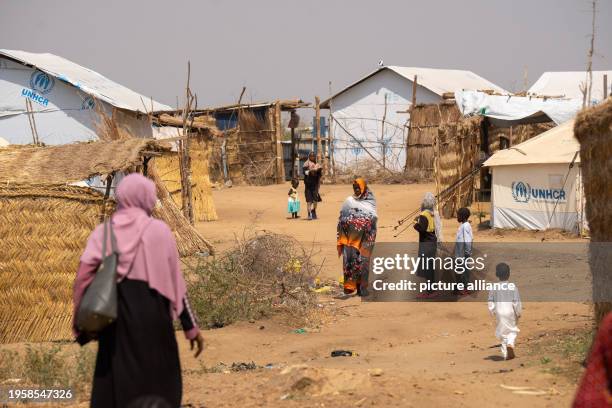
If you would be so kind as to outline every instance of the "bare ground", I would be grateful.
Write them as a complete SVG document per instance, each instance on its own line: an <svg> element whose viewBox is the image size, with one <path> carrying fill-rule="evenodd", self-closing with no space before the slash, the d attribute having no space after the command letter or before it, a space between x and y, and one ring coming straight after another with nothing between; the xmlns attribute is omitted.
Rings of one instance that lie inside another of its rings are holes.
<svg viewBox="0 0 612 408"><path fill-rule="evenodd" d="M194 407L338 407L342 406L419 407L439 406L468 407L512 406L547 407L570 406L581 369L578 361L567 356L562 347L554 347L577 333L587 333L591 326L591 310L589 304L571 303L526 303L521 321L515 361L500 361L493 323L483 303L361 303L359 299L337 300L328 295L320 295L319 320L299 334L285 319L275 318L253 322L242 322L220 329L204 331L206 350L198 360L194 359L182 334L177 333L184 373L184 404ZM221 251L230 247L235 235L241 235L246 229L265 230L292 235L305 245L313 246L318 260L322 262L321 279L336 281L341 274L341 264L335 252L335 229L340 204L351 191L351 185L326 185L322 187L323 202L318 209L320 219L316 221L286 219L286 197L288 186L240 187L215 191L214 196L220 221L199 224L198 228ZM372 185L378 201L379 223L378 242L416 241L416 234L410 229L400 237L394 237L393 222L417 207L424 192L434 188L430 185ZM505 232L501 234L475 231L475 241L541 241L538 234ZM353 349L359 356L331 358L330 352L336 349ZM230 370L232 363L255 363L259 368L242 371ZM446 237L454 237L456 221L446 220L444 229ZM551 240L573 239L557 234Z"/></svg>

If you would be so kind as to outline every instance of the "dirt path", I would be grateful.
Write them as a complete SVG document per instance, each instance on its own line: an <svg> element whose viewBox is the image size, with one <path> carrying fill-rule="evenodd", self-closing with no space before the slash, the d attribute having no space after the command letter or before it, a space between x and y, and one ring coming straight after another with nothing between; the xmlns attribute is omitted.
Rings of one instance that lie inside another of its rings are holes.
<svg viewBox="0 0 612 408"><path fill-rule="evenodd" d="M204 332L208 347L200 363L190 357L186 342L180 339L183 365L186 371L184 401L196 407L315 406L459 406L520 406L549 407L570 406L576 382L547 368L547 362L563 364L564 356L552 350L545 355L528 353L529 345L557 333L581 330L590 325L589 305L572 303L526 303L517 346L518 359L499 362L493 323L483 303L361 303L357 298L342 302L323 295L320 301L324 307L332 303L337 312L332 321L317 328L306 328L306 333L294 333L293 329L274 320L240 323L224 328ZM287 186L262 187L237 187L214 192L220 221L200 224L199 228L221 251L231 246L234 234L241 234L247 228L290 234L305 244L314 245L324 266L321 273L322 278L338 279L342 266L335 253L335 226L340 205L352 188L347 185L322 186L323 202L318 211L320 219L315 221L285 219ZM424 192L432 190L432 185L373 185L378 202L379 226L387 226L417 207ZM377 242L416 241L416 235L411 231L396 239L391 228L379 228ZM251 362L272 367L242 372L229 372L219 363ZM517 394L501 386L532 387L545 393L539 396ZM360 354L356 357L330 358L333 349L352 349ZM512 236L499 237L492 234L475 232L475 240L513 240ZM456 223L451 220L444 223L446 237L453 237ZM539 240L532 234L520 235L515 240ZM209 372L211 367L221 367L214 372Z"/></svg>

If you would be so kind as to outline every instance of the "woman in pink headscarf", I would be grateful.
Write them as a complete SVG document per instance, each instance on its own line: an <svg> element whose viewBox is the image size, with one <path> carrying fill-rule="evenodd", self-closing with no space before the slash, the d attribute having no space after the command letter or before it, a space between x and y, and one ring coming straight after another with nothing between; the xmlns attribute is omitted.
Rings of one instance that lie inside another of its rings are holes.
<svg viewBox="0 0 612 408"><path fill-rule="evenodd" d="M150 217L157 201L156 188L153 182L140 174L133 173L125 177L116 189L117 211L112 215L111 220L119 254L117 271L118 309L117 320L102 331L98 338L99 344L91 398L91 407L124 407L143 398L156 398L164 401L173 407L179 407L182 395L182 382L178 349L173 327L173 319L180 319L186 338L197 347L196 358L203 350L203 340L186 298L186 286L180 270L177 246L172 232L164 222ZM102 258L103 236L103 225L99 225L90 236L80 262L74 287L74 307L76 312L86 289L92 281ZM92 339L74 327L78 343L83 344ZM110 237L106 251L110 253Z"/></svg>

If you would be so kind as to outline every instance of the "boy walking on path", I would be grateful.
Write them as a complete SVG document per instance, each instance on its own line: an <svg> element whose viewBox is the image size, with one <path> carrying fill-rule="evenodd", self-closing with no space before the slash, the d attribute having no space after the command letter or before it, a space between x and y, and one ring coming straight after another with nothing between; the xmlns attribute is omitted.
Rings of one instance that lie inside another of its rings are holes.
<svg viewBox="0 0 612 408"><path fill-rule="evenodd" d="M501 342L501 351L505 360L510 360L515 358L514 348L517 335L520 330L517 326L518 320L521 315L522 309L518 288L514 285L513 290L490 290L488 298L488 308L490 313L495 316L497 321L496 336ZM496 275L500 281L507 282L510 275L510 267L505 263L501 263L496 266Z"/></svg>

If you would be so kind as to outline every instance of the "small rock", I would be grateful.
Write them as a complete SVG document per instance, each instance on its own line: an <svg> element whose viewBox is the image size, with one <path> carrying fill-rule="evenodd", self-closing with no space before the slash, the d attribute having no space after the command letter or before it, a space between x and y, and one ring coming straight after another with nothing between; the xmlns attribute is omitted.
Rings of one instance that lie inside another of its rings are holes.
<svg viewBox="0 0 612 408"><path fill-rule="evenodd" d="M374 377L379 377L383 375L383 370L379 368L375 368L370 371L370 375Z"/></svg>

